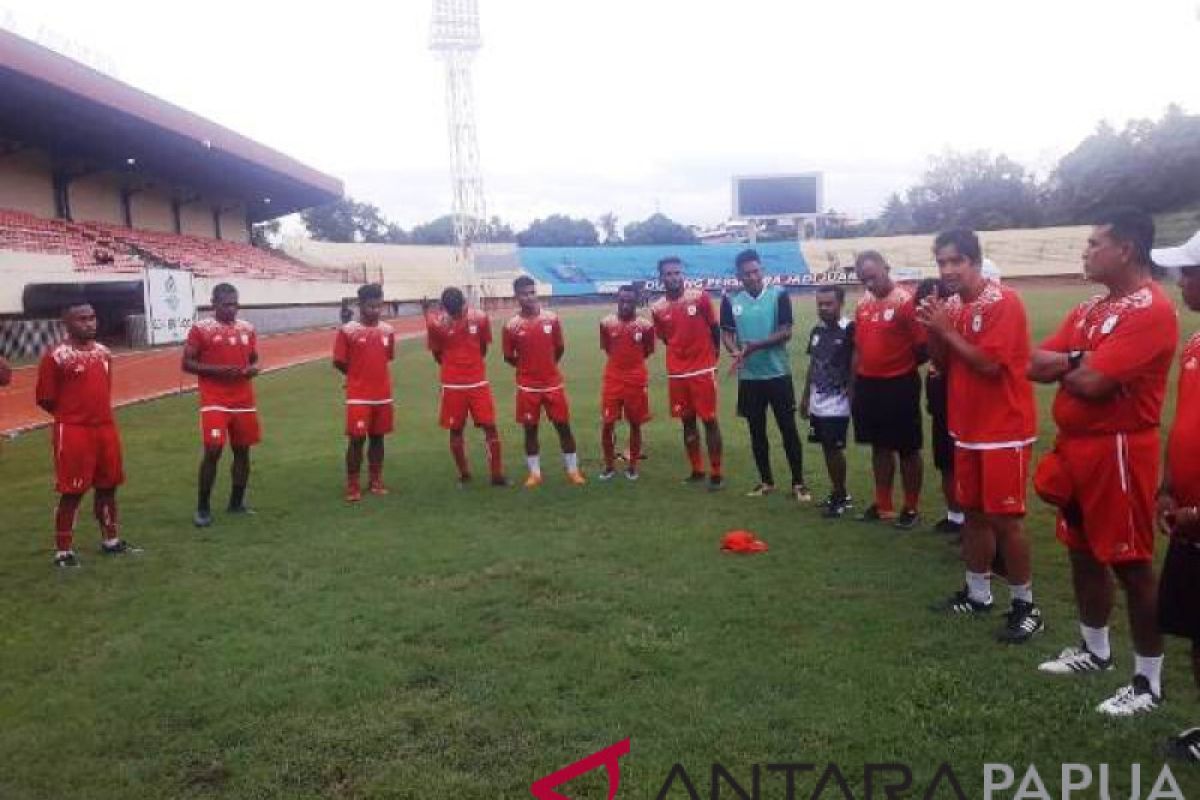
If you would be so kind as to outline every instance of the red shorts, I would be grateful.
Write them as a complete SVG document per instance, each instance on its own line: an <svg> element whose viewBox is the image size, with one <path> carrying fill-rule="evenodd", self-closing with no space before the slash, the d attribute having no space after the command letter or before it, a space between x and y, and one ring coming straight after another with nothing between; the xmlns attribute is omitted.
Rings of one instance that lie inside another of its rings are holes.
<svg viewBox="0 0 1200 800"><path fill-rule="evenodd" d="M956 500L963 509L994 515L1007 515L1020 516L1026 513L1027 481L1032 454L1032 445L1016 446L991 449L972 449L956 446L954 452L954 474Z"/></svg>
<svg viewBox="0 0 1200 800"><path fill-rule="evenodd" d="M224 447L226 440L234 447L246 447L258 444L261 440L261 429L256 409L234 411L210 408L201 408L201 428L203 445L208 449L218 449Z"/></svg>
<svg viewBox="0 0 1200 800"><path fill-rule="evenodd" d="M377 404L347 403L346 408L346 435L352 437L375 436L390 434L393 430L393 406L391 402Z"/></svg>
<svg viewBox="0 0 1200 800"><path fill-rule="evenodd" d="M516 421L523 425L535 425L539 422L541 409L545 408L546 417L553 423L561 424L569 422L570 415L568 398L564 389L560 388L541 391L532 391L518 388L516 400Z"/></svg>
<svg viewBox="0 0 1200 800"><path fill-rule="evenodd" d="M612 424L623 418L631 424L640 425L651 419L647 386L625 383L610 384L603 385L601 401L603 422Z"/></svg>
<svg viewBox="0 0 1200 800"><path fill-rule="evenodd" d="M1035 478L1035 487L1039 495L1059 506L1056 528L1057 537L1071 550L1088 550L1097 561L1105 564L1152 560L1154 541L1155 494L1159 478L1159 439L1157 429L1134 433L1059 438L1054 449L1039 462Z"/></svg>
<svg viewBox="0 0 1200 800"><path fill-rule="evenodd" d="M688 418L699 417L702 421L709 422L717 419L717 388L715 371L684 377L669 377L668 384L671 416L675 418Z"/></svg>
<svg viewBox="0 0 1200 800"><path fill-rule="evenodd" d="M92 426L55 423L52 437L56 477L56 491L62 494L81 494L92 488L111 489L124 483L123 465L120 438L115 424Z"/></svg>
<svg viewBox="0 0 1200 800"><path fill-rule="evenodd" d="M448 430L461 430L466 424L469 416L476 426L494 426L496 422L496 414L493 396L488 383L467 388L454 388L443 386L441 393L440 422L441 427Z"/></svg>

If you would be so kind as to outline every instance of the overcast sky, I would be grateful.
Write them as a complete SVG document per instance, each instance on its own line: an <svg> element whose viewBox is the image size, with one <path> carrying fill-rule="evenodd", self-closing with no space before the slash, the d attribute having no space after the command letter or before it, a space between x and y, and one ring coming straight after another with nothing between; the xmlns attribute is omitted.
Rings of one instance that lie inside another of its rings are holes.
<svg viewBox="0 0 1200 800"><path fill-rule="evenodd" d="M827 206L869 216L888 195L918 178L929 156L947 148L1001 151L1042 172L1101 121L1160 115L1170 101L1200 113L1200 0L830 0L823 2L792 0L479 0L484 42L474 73L488 210L519 225L557 210L593 218L612 210L625 222L659 210L687 223L716 223L729 215L731 174L824 170ZM377 204L406 228L449 210L448 157L441 68L427 47L431 0L303 4L256 0L205 0L200 3L32 0L0 0L0 21L31 37L43 28L107 55L121 79L343 179L351 196Z"/></svg>

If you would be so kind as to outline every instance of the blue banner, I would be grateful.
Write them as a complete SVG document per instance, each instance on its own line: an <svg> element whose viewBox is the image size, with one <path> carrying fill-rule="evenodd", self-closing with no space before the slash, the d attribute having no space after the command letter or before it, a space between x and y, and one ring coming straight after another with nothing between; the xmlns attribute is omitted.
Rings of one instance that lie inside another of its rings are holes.
<svg viewBox="0 0 1200 800"><path fill-rule="evenodd" d="M721 284L735 277L734 258L748 245L732 243L728 244L674 246L519 247L518 253L522 268L540 282L551 284L555 295L579 295L611 292L614 285L636 281L657 281L657 262L665 256L677 256L683 261L687 279ZM766 274L788 283L802 283L810 270L796 241L763 243L755 246Z"/></svg>

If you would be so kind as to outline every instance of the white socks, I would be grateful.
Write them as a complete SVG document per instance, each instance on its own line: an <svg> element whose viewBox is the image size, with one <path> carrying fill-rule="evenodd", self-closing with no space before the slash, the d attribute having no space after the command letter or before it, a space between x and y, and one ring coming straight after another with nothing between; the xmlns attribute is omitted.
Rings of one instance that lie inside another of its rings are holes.
<svg viewBox="0 0 1200 800"><path fill-rule="evenodd" d="M527 456L526 458L528 469L531 475L541 475L540 459L540 455L536 455L532 456Z"/></svg>
<svg viewBox="0 0 1200 800"><path fill-rule="evenodd" d="M1019 600L1026 603L1033 603L1032 583L1025 583L1027 584L1017 585L1010 584L1009 588L1013 600Z"/></svg>
<svg viewBox="0 0 1200 800"><path fill-rule="evenodd" d="M574 452L570 453L564 453L563 458L566 470L570 472L578 471L578 460L577 453Z"/></svg>
<svg viewBox="0 0 1200 800"><path fill-rule="evenodd" d="M950 522L961 525L965 523L965 513L961 511L948 511L946 513L945 518Z"/></svg>
<svg viewBox="0 0 1200 800"><path fill-rule="evenodd" d="M991 583L991 577L990 573L977 573L966 571L966 580L969 598L980 603L992 603Z"/></svg>
<svg viewBox="0 0 1200 800"><path fill-rule="evenodd" d="M1152 692L1157 696L1162 696L1161 681L1161 674L1164 656L1153 657L1143 656L1135 654L1135 674L1141 675L1147 678Z"/></svg>
<svg viewBox="0 0 1200 800"><path fill-rule="evenodd" d="M1092 628L1080 623L1080 629L1083 640L1088 650L1099 658L1108 660L1111 656L1111 650L1109 640L1109 630L1107 626L1100 628Z"/></svg>

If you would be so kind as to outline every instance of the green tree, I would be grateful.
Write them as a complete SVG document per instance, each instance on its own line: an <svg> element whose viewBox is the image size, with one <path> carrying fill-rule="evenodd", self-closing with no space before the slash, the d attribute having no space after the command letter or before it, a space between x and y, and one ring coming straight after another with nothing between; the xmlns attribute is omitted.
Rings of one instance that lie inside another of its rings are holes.
<svg viewBox="0 0 1200 800"><path fill-rule="evenodd" d="M674 221L662 213L655 213L643 221L630 223L624 227L624 240L627 245L680 245L697 244L698 240L692 230Z"/></svg>
<svg viewBox="0 0 1200 800"><path fill-rule="evenodd" d="M510 225L504 222L497 216L492 216L485 227L485 240L489 242L502 243L510 243L516 241L516 236Z"/></svg>
<svg viewBox="0 0 1200 800"><path fill-rule="evenodd" d="M618 224L619 220L616 214L610 211L600 216L597 220L597 225L604 238L604 244L609 245L617 244L621 242Z"/></svg>
<svg viewBox="0 0 1200 800"><path fill-rule="evenodd" d="M427 245L450 245L456 243L453 215L443 215L429 222L415 226L412 230L410 239L412 243Z"/></svg>
<svg viewBox="0 0 1200 800"><path fill-rule="evenodd" d="M377 207L371 204L357 202L353 198L347 197L328 204L307 209L301 212L301 218L311 237L315 240L346 243L353 242L383 243L391 241L404 233L399 227L385 219Z"/></svg>
<svg viewBox="0 0 1200 800"><path fill-rule="evenodd" d="M517 242L522 246L530 247L545 246L594 246L598 244L598 234L592 222L586 219L574 219L565 215L555 214L543 219L537 219L526 229L517 235Z"/></svg>

